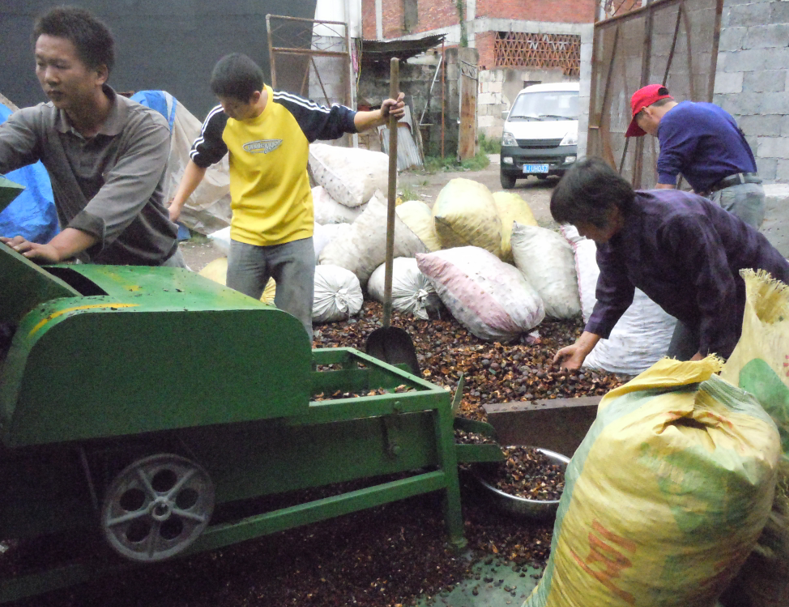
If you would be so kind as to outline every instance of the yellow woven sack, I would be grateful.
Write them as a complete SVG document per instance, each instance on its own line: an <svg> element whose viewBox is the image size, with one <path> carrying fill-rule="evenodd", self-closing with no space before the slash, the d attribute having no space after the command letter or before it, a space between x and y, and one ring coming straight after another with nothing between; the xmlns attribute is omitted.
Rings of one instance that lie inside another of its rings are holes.
<svg viewBox="0 0 789 607"><path fill-rule="evenodd" d="M720 360L710 357L694 363L663 359L629 383L607 394L599 405L597 417L567 469L564 490L556 518L549 562L539 585L523 605L527 607L631 607L711 607L748 556L764 526L772 505L780 446L776 426L752 396L714 375L720 368Z"/></svg>
<svg viewBox="0 0 789 607"><path fill-rule="evenodd" d="M746 287L746 303L744 312L742 336L723 369L722 376L754 395L777 424L780 435L783 454L783 481L773 506L773 513L756 547L728 592L732 599L731 605L745 604L755 607L787 607L789 601L789 288L779 281L772 279L768 273L743 269L742 274Z"/></svg>
<svg viewBox="0 0 789 607"><path fill-rule="evenodd" d="M441 245L437 235L431 209L426 203L416 200L412 200L404 202L396 207L396 212L398 216L403 222L423 243L430 253L441 249Z"/></svg>
<svg viewBox="0 0 789 607"><path fill-rule="evenodd" d="M449 181L440 192L433 207L433 216L436 230L442 249L467 246L475 246L485 249L501 259L501 223L494 199L488 188L483 184L469 179L457 178Z"/></svg>
<svg viewBox="0 0 789 607"><path fill-rule="evenodd" d="M721 377L753 394L778 425L785 459L789 457L789 288L763 271L741 270L746 286L746 303L744 313L742 335L732 354L724 366Z"/></svg>
<svg viewBox="0 0 789 607"><path fill-rule="evenodd" d="M511 235L514 221L522 225L537 226L537 222L527 202L519 195L513 192L500 191L493 193L493 196L501 222L502 236L502 247L501 259L508 263L515 264L511 250Z"/></svg>
<svg viewBox="0 0 789 607"><path fill-rule="evenodd" d="M220 284L226 285L227 271L228 262L226 257L220 257L207 264L198 274ZM260 299L264 304L274 305L274 300L276 292L276 283L272 277L268 282Z"/></svg>

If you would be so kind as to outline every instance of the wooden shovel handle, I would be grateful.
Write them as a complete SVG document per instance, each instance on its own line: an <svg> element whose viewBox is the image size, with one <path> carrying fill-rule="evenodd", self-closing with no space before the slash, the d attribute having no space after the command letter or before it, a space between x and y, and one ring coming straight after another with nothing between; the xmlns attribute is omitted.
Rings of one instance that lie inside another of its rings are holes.
<svg viewBox="0 0 789 607"><path fill-rule="evenodd" d="M396 192L397 172L397 143L398 139L397 126L397 119L392 115L390 107L389 124L389 160L388 183L387 229L385 268L385 277L383 311L383 327L387 329L390 325L392 305L391 301L395 220ZM396 100L399 94L399 61L396 57L390 60L390 98Z"/></svg>

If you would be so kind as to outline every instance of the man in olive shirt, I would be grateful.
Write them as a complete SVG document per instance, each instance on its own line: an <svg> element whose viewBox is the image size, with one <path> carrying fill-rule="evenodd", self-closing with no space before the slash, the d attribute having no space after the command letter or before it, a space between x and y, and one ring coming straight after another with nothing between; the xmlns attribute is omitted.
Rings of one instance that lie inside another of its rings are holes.
<svg viewBox="0 0 789 607"><path fill-rule="evenodd" d="M62 231L47 244L36 244L14 234L2 234L0 240L29 258L46 263L56 263L73 257L96 263L184 267L183 259L177 247L177 230L163 205L163 183L169 150L169 126L158 112L116 94L106 83L114 62L114 43L109 29L85 10L59 6L37 19L34 29L36 74L49 102L15 112L0 127L0 174L41 160L49 174Z"/></svg>

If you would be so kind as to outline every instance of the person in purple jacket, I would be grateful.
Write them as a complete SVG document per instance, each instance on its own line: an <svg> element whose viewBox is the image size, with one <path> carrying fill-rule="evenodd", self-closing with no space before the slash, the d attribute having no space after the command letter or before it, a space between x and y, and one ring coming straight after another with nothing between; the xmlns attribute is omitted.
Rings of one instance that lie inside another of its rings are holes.
<svg viewBox="0 0 789 607"><path fill-rule="evenodd" d="M663 85L651 84L636 91L631 98L632 119L625 137L641 136L648 134L659 138L660 150L657 165L658 178L657 189L672 189L676 187L678 174L682 174L696 193L706 197L758 229L763 221L765 194L758 175L754 155L743 133L731 115L715 104L689 101L676 102Z"/></svg>
<svg viewBox="0 0 789 607"><path fill-rule="evenodd" d="M629 183L600 158L588 158L577 162L564 176L552 193L550 208L555 222L574 224L581 235L597 243L597 261L600 271L596 289L597 302L584 331L576 343L557 351L553 361L569 369L578 369L600 338L607 338L616 323L632 302L635 288L640 289L664 310L679 320L668 354L682 360L696 360L713 353L725 358L730 355L740 337L745 300L745 286L739 271L746 268L765 270L780 281L789 282L789 263L757 230L710 201L696 194L675 190L635 191Z"/></svg>

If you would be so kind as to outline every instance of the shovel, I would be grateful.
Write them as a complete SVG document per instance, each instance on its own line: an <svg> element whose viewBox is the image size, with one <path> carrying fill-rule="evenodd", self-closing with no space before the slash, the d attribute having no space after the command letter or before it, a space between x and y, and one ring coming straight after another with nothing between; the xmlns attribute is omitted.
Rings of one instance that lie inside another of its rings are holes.
<svg viewBox="0 0 789 607"><path fill-rule="evenodd" d="M397 119L390 114L389 121L389 163L388 186L387 231L385 269L385 277L382 327L372 332L366 341L366 353L391 365L406 364L413 374L422 377L413 343L407 332L402 329L390 326L392 304L391 300L395 222L397 154ZM392 58L390 64L390 98L396 99L399 93L399 59Z"/></svg>

